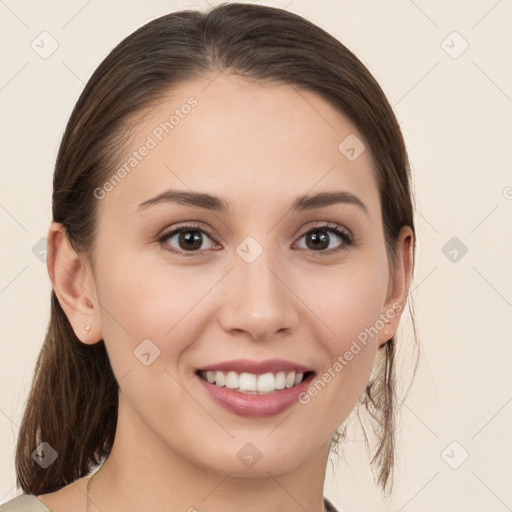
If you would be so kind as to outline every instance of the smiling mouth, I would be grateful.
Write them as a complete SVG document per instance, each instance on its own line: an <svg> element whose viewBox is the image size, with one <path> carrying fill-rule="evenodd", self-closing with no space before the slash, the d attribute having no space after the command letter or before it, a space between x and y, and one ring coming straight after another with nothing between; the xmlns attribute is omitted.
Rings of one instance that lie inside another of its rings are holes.
<svg viewBox="0 0 512 512"><path fill-rule="evenodd" d="M303 373L292 371L286 371L270 372L263 374L255 374L246 372L240 373L233 371L211 371L197 370L196 374L202 379L217 387L224 387L243 394L254 394L259 395L273 393L292 388L300 384L314 374L313 370Z"/></svg>

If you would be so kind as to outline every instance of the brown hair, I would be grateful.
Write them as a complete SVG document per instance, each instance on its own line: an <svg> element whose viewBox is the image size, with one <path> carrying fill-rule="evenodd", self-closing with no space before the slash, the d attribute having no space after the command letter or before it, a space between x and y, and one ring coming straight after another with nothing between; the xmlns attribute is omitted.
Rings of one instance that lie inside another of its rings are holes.
<svg viewBox="0 0 512 512"><path fill-rule="evenodd" d="M187 80L225 70L252 79L289 84L318 94L351 120L363 136L374 157L374 172L379 189L386 246L391 267L395 264L397 238L402 226L410 226L414 234L413 255L416 247L409 163L404 142L397 120L382 90L365 66L338 40L302 17L280 9L251 4L227 3L206 12L184 11L168 14L146 24L127 37L112 50L91 76L73 110L62 138L56 162L53 185L53 220L64 225L71 245L80 254L89 254L93 247L98 203L93 192L111 172L127 138L134 115L159 102L170 89ZM118 408L118 384L113 374L103 340L91 346L79 342L53 290L51 296L51 316L44 343L37 359L34 377L20 428L15 461L18 486L28 493L37 495L52 492L86 475L110 453L115 437ZM395 448L395 339L391 338L378 352L375 368L360 402L370 414L378 441L371 463L378 467L378 483L386 494L391 487ZM47 442L59 455L45 470L31 456L41 442ZM346 425L330 439L336 444L345 436Z"/></svg>

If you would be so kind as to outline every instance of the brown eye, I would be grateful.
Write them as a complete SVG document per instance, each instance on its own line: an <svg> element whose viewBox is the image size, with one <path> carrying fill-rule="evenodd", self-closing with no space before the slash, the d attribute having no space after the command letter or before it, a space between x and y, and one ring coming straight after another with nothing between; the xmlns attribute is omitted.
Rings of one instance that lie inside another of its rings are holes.
<svg viewBox="0 0 512 512"><path fill-rule="evenodd" d="M300 237L305 239L305 248L303 245L301 248L310 250L316 252L325 252L329 253L337 252L341 250L347 250L353 243L353 239L351 234L343 228L336 225L329 225L320 226L310 230ZM343 242L336 244L336 240Z"/></svg>
<svg viewBox="0 0 512 512"><path fill-rule="evenodd" d="M330 241L330 236L324 231L317 230L306 235L306 246L311 249L316 249L323 250L327 249Z"/></svg>
<svg viewBox="0 0 512 512"><path fill-rule="evenodd" d="M195 250L200 249L203 241L200 231L194 231L188 230L179 232L177 242L181 249L188 250Z"/></svg>
<svg viewBox="0 0 512 512"><path fill-rule="evenodd" d="M194 226L183 226L164 235L160 238L160 242L165 243L172 252L181 253L195 253L210 248L214 244L210 243L210 246L204 246L205 241L212 240L211 238L205 230Z"/></svg>

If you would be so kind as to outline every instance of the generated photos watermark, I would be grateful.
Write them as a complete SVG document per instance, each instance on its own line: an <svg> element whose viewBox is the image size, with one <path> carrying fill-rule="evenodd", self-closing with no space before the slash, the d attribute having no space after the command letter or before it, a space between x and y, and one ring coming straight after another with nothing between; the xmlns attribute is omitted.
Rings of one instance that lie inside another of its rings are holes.
<svg viewBox="0 0 512 512"><path fill-rule="evenodd" d="M105 198L108 192L112 191L146 156L164 140L165 136L172 132L191 112L198 104L197 99L192 96L179 108L175 109L173 114L165 121L156 126L146 138L144 144L137 150L106 180L101 187L95 188L93 193L96 199L101 200Z"/></svg>
<svg viewBox="0 0 512 512"><path fill-rule="evenodd" d="M306 405L336 376L362 349L361 345L366 346L369 340L377 336L379 332L383 330L388 322L395 317L396 313L401 311L404 307L399 303L395 303L383 314L379 314L380 318L371 326L366 328L358 334L357 340L353 340L349 349L345 351L343 355L338 355L335 362L320 376L312 382L308 389L300 394L298 399L301 404Z"/></svg>

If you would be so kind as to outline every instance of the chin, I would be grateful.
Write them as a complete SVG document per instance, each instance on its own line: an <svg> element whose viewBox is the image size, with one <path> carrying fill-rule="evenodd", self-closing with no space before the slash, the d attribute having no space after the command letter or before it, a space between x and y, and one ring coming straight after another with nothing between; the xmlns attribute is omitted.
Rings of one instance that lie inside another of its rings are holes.
<svg viewBox="0 0 512 512"><path fill-rule="evenodd" d="M268 441L259 443L258 442L252 443L250 441L243 443L241 448L234 453L230 447L227 455L220 456L219 454L215 454L211 466L209 465L210 470L226 475L228 473L231 477L244 478L268 478L270 473L272 475L277 475L291 471L302 464L304 462L297 455L301 449L292 447L288 450L284 450L282 445L278 446L271 443Z"/></svg>

